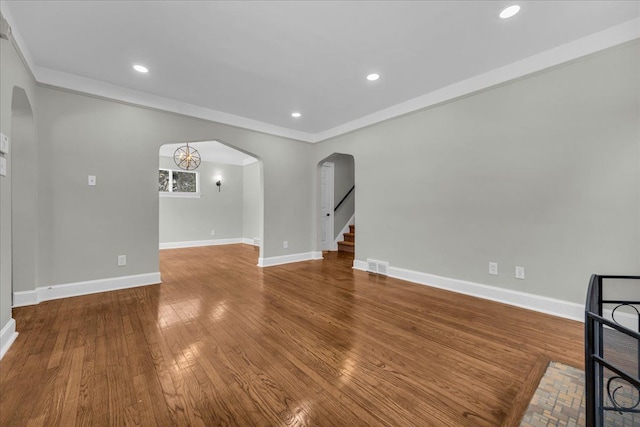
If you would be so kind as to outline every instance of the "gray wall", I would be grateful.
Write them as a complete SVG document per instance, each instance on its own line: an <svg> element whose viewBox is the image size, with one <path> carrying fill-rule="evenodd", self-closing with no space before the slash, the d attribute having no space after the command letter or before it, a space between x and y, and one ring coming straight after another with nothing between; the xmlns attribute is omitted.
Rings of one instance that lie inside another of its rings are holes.
<svg viewBox="0 0 640 427"><path fill-rule="evenodd" d="M159 197L159 243L165 243L221 239L238 238L242 236L243 190L243 166L239 166L203 161L197 169L199 175L201 198L195 198ZM179 170L172 158L160 157L159 167L168 169ZM219 192L214 179L218 175L222 176L222 185ZM210 234L215 229L215 235Z"/></svg>
<svg viewBox="0 0 640 427"><path fill-rule="evenodd" d="M638 126L640 90L637 41L439 106L385 122L314 145L201 120L35 85L10 43L0 39L2 68L0 75L0 130L11 136L11 95L14 84L24 88L36 117L38 154L38 254L34 254L36 287L158 271L159 205L157 190L158 151L161 144L188 141L219 140L261 159L264 194L264 218L261 256L268 257L319 250L317 235L317 163L337 151L355 156L358 229L357 260L372 258L388 261L394 266L582 303L590 273L640 274L640 130ZM11 177L0 179L0 322L3 327L10 318L11 260ZM527 280L512 279L515 264L526 268ZM487 262L498 261L500 276L487 275ZM116 267L117 254L128 254L128 266ZM97 187L86 186L89 175L97 175ZM282 240L289 240L289 249L282 248Z"/></svg>
<svg viewBox="0 0 640 427"><path fill-rule="evenodd" d="M582 303L590 274L640 274L640 210L639 45L636 41L485 91L332 139L312 147L315 163L337 151L354 155L356 171L357 260L371 258L390 262L391 266ZM516 280L513 273L515 265L526 267L526 280ZM499 262L500 276L488 276L489 261Z"/></svg>
<svg viewBox="0 0 640 427"><path fill-rule="evenodd" d="M38 182L39 170L36 134L33 112L25 91L21 88L14 87L12 103L12 126L11 137L12 171L11 176L12 190L12 236L16 236L12 241L12 278L14 291L33 289L36 282L38 234Z"/></svg>
<svg viewBox="0 0 640 427"><path fill-rule="evenodd" d="M40 155L48 159L40 175L48 178L41 182L46 199L44 204L49 222L41 224L40 259L47 258L49 262L44 268L41 285L69 283L86 280L117 277L158 271L159 201L157 186L158 151L161 144L188 141L218 140L254 155L263 161L265 197L265 231L261 256L266 257L306 252L313 249L311 238L311 177L308 173L309 145L295 141L178 115L141 108L50 88L37 87L38 105L41 115L38 125L41 140ZM128 263L126 267L116 267L117 254L126 254ZM97 176L97 187L88 187L86 183L88 174ZM289 240L288 250L282 247L282 240ZM296 182L295 188L289 189L290 182Z"/></svg>
<svg viewBox="0 0 640 427"><path fill-rule="evenodd" d="M242 217L243 221L242 236L246 239L250 239L261 238L262 232L262 195L263 193L261 183L261 166L259 161L243 167L243 200Z"/></svg>
<svg viewBox="0 0 640 427"><path fill-rule="evenodd" d="M37 136L33 138L36 129L27 130L30 125L27 117L20 118L17 110L16 120L23 121L23 136L17 135L14 141L12 126L12 108L14 88L17 87L24 90L27 100L37 119L37 109L34 104L35 98L35 83L29 72L24 66L17 52L10 41L0 38L0 131L9 137L11 146L7 158L8 173L7 177L0 177L0 329L4 327L11 317L12 246L11 230L12 224L12 193L13 158L15 152L31 152L31 144L37 144ZM23 195L27 197L29 202L33 202L33 191L26 193L17 193L13 196L20 200ZM35 263L35 253L32 257L20 260L22 266ZM31 227L32 233L36 232L38 224L32 223ZM37 167L38 157L33 160ZM28 234L27 239L31 239L33 234ZM37 275L37 271L32 274Z"/></svg>

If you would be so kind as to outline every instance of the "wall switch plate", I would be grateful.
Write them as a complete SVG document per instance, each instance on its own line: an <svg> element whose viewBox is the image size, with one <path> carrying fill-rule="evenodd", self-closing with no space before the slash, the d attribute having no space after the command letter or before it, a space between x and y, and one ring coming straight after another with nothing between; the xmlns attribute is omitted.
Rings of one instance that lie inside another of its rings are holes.
<svg viewBox="0 0 640 427"><path fill-rule="evenodd" d="M489 274L492 275L498 275L498 264L494 262L489 262Z"/></svg>
<svg viewBox="0 0 640 427"><path fill-rule="evenodd" d="M284 249L288 248L288 241L284 240L286 241L283 241L283 248L286 248Z"/></svg>
<svg viewBox="0 0 640 427"><path fill-rule="evenodd" d="M2 176L6 177L7 173L7 162L5 157L0 157L0 176Z"/></svg>
<svg viewBox="0 0 640 427"><path fill-rule="evenodd" d="M515 266L515 278L520 279L525 279L525 271L524 267Z"/></svg>
<svg viewBox="0 0 640 427"><path fill-rule="evenodd" d="M96 184L96 176L89 175L88 178L88 185L91 186L95 186Z"/></svg>
<svg viewBox="0 0 640 427"><path fill-rule="evenodd" d="M9 138L4 134L0 133L0 154L8 154L9 150Z"/></svg>
<svg viewBox="0 0 640 427"><path fill-rule="evenodd" d="M126 255L118 255L117 260L118 266L126 266L127 262Z"/></svg>

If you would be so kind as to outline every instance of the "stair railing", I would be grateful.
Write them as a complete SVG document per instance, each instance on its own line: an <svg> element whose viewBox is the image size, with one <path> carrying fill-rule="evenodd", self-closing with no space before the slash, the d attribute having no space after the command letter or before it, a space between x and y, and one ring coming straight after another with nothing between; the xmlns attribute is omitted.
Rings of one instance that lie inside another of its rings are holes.
<svg viewBox="0 0 640 427"><path fill-rule="evenodd" d="M586 402L586 427L602 427L613 425L640 425L640 367L640 276L613 276L591 275L587 296L585 314L585 380Z"/></svg>
<svg viewBox="0 0 640 427"><path fill-rule="evenodd" d="M354 191L355 187L355 185L353 185L349 191L346 194L335 207L334 210L335 213L338 209L344 202L350 194Z"/></svg>

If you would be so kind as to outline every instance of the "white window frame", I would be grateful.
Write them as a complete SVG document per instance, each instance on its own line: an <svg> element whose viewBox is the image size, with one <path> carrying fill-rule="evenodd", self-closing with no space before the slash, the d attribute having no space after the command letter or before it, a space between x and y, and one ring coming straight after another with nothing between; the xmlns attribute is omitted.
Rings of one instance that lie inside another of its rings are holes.
<svg viewBox="0 0 640 427"><path fill-rule="evenodd" d="M162 171L169 171L169 183L168 187L169 191L158 191L160 197L181 198L201 198L200 176L198 171L190 171L173 169L165 168L159 168L159 172ZM196 178L196 192L173 192L173 172L191 173L195 174Z"/></svg>

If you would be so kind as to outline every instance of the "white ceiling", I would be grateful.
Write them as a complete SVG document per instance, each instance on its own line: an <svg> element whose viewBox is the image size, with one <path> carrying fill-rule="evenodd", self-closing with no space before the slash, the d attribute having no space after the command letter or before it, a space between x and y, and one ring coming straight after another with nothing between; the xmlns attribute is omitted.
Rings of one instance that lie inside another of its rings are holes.
<svg viewBox="0 0 640 427"><path fill-rule="evenodd" d="M37 81L313 142L464 94L614 45L640 36L640 1L222 1L2 1L1 8ZM497 18L502 8L515 2L523 6L520 13L507 21ZM134 63L145 64L151 71L145 76L131 69ZM364 77L374 71L382 76L377 82L368 82ZM291 118L292 111L301 111L302 118Z"/></svg>
<svg viewBox="0 0 640 427"><path fill-rule="evenodd" d="M189 146L198 150L201 160L225 164L244 166L254 163L257 159L244 153L229 147L216 141L209 141L205 142L190 142ZM176 149L186 144L177 142L176 144L166 144L161 146L159 153L160 156L169 157L173 158Z"/></svg>

